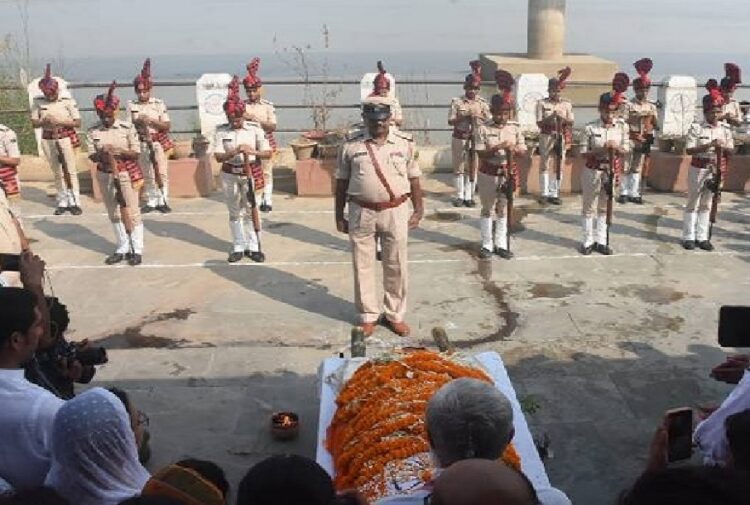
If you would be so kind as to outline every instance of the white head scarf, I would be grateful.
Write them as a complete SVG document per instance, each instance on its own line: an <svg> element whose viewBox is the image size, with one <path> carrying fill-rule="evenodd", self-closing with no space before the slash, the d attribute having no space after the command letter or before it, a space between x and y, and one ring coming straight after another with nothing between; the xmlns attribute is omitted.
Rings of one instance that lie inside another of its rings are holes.
<svg viewBox="0 0 750 505"><path fill-rule="evenodd" d="M129 416L121 401L113 394L102 388L93 388L68 401L60 408L53 422L51 447L52 463L45 484L55 490L72 504L81 505L115 505L126 499L139 494L150 476L148 472L139 462L137 447Z"/></svg>

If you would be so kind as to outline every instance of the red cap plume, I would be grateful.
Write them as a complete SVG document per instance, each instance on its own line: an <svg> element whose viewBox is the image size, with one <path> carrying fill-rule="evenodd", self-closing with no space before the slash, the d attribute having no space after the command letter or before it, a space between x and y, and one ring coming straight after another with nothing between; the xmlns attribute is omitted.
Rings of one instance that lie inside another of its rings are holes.
<svg viewBox="0 0 750 505"><path fill-rule="evenodd" d="M503 107L512 107L514 103L514 99L512 94L512 90L515 83L515 80L512 75L507 70L498 69L495 73L495 79L498 89L502 91L502 94L494 95L491 102L491 106L494 108Z"/></svg>
<svg viewBox="0 0 750 505"><path fill-rule="evenodd" d="M153 85L151 78L151 62L149 57L144 61L142 69L139 75L134 78L133 84L136 89L140 86L146 89L151 89Z"/></svg>
<svg viewBox="0 0 750 505"><path fill-rule="evenodd" d="M741 83L741 72L740 68L737 64L731 63L725 63L725 77L722 79L720 87L725 90L733 91L737 85Z"/></svg>
<svg viewBox="0 0 750 505"><path fill-rule="evenodd" d="M229 118L235 118L243 116L245 111L246 106L240 95L240 81L236 74L228 86L228 93L226 101L224 103L223 107L226 114Z"/></svg>
<svg viewBox="0 0 750 505"><path fill-rule="evenodd" d="M377 64L378 73L374 79L373 84L374 91L379 91L385 89L390 89L390 81L386 75L386 71L384 68L382 61L378 61Z"/></svg>
<svg viewBox="0 0 750 505"><path fill-rule="evenodd" d="M260 60L258 57L254 57L246 66L247 74L243 81L244 86L249 88L252 87L257 87L262 85L262 82L258 74L260 64Z"/></svg>
<svg viewBox="0 0 750 505"><path fill-rule="evenodd" d="M472 72L466 76L465 81L465 87L471 86L472 87L477 87L481 86L481 70L482 68L480 60L472 60L469 64L471 68Z"/></svg>
<svg viewBox="0 0 750 505"><path fill-rule="evenodd" d="M653 61L649 58L642 58L634 63L634 67L639 75L640 76L633 81L633 86L636 88L644 88L650 86L651 81L648 75L653 67Z"/></svg>
<svg viewBox="0 0 750 505"><path fill-rule="evenodd" d="M40 89L45 95L52 94L56 92L58 88L58 84L57 80L52 77L51 72L51 65L47 63L44 74L43 78L39 80L38 85Z"/></svg>
<svg viewBox="0 0 750 505"><path fill-rule="evenodd" d="M115 111L118 109L120 102L119 98L114 93L117 85L116 81L112 81L106 94L97 95L94 100L94 106L96 111L101 113L106 112L110 113Z"/></svg>
<svg viewBox="0 0 750 505"><path fill-rule="evenodd" d="M714 107L719 107L724 105L724 101L719 84L716 79L709 79L704 87L709 93L703 97L702 105L704 111L708 110Z"/></svg>
<svg viewBox="0 0 750 505"><path fill-rule="evenodd" d="M548 87L555 89L559 91L563 90L566 85L566 81L573 71L570 67L566 67L560 70L559 69L557 76L549 79L548 83Z"/></svg>

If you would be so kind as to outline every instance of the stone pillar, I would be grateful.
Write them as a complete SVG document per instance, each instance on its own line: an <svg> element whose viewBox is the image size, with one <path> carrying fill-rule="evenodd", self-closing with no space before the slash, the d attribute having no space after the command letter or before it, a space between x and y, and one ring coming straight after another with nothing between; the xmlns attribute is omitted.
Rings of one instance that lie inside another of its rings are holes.
<svg viewBox="0 0 750 505"><path fill-rule="evenodd" d="M527 46L527 56L532 59L549 60L558 60L562 58L564 53L565 19L565 0L529 0L528 15Z"/></svg>

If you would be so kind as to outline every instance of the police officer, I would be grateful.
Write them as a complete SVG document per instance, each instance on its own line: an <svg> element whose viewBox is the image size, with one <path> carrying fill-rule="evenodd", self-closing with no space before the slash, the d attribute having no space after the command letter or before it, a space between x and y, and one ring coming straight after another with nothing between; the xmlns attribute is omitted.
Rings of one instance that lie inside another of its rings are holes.
<svg viewBox="0 0 750 505"><path fill-rule="evenodd" d="M140 143L134 124L116 118L119 108L120 100L114 93L116 85L113 81L107 93L99 95L94 99L94 106L100 122L88 130L88 144L94 149L89 158L97 165L97 177L109 218L112 223L117 243L116 251L105 259L106 264L113 265L126 259L131 266L141 265L144 245L144 233L139 204L138 193L143 184L143 174L138 163L140 155Z"/></svg>
<svg viewBox="0 0 750 505"><path fill-rule="evenodd" d="M601 95L598 106L600 118L586 125L584 151L586 155L586 163L581 173L581 181L583 202L582 209L582 221L583 237L581 253L588 256L594 251L610 256L613 252L608 242L607 201L611 196L608 190L613 189L624 157L630 150L629 130L627 124L618 117L625 100L623 96L629 84L629 77L623 73L617 73L613 81L613 91ZM610 164L610 154L614 165Z"/></svg>
<svg viewBox="0 0 750 505"><path fill-rule="evenodd" d="M525 138L518 122L511 120L515 106L515 101L511 92L515 79L506 71L498 70L496 77L499 87L504 93L492 95L490 109L493 119L479 128L477 143L480 161L477 185L481 204L480 229L482 245L479 254L480 258L490 258L493 253L505 259L513 258L507 240L510 226L507 208L509 191L514 191L517 175L517 165L514 157L526 154ZM494 242L493 239L493 210L496 216L494 223Z"/></svg>
<svg viewBox="0 0 750 505"><path fill-rule="evenodd" d="M705 88L710 92L703 97L702 104L705 121L698 123L694 123L689 130L686 142L687 154L692 155L691 164L688 174L688 193L683 222L682 246L687 250L693 250L696 246L703 250L710 251L714 249L710 239L710 207L717 175L726 172L727 159L734 147L733 137L730 126L719 119L723 115L724 98L715 80L711 78Z"/></svg>
<svg viewBox="0 0 750 505"><path fill-rule="evenodd" d="M5 196L9 201L9 208L11 205L15 215L19 215L17 207L11 203L20 199L20 182L18 174L18 168L21 158L17 137L15 132L7 126L0 124L0 184L2 184Z"/></svg>
<svg viewBox="0 0 750 505"><path fill-rule="evenodd" d="M229 123L217 127L214 145L214 157L221 165L221 176L226 202L229 212L229 222L234 246L227 260L231 263L239 261L245 256L256 262L264 262L265 258L260 246L260 221L258 209L254 209L257 195L263 185L263 171L259 160L271 158L271 147L260 124L244 120L246 105L239 94L239 78L235 76L229 86L229 93L223 107ZM251 174L247 176L249 167Z"/></svg>
<svg viewBox="0 0 750 505"><path fill-rule="evenodd" d="M466 76L464 86L464 95L451 100L448 124L453 127L451 146L455 193L452 205L456 207L464 206L471 207L475 205L474 198L474 184L471 180L473 176L470 172L473 168L471 147L475 147L477 131L480 125L489 120L490 114L488 103L479 94L481 83L481 63L477 60L469 62L472 72Z"/></svg>
<svg viewBox="0 0 750 505"><path fill-rule="evenodd" d="M80 140L75 129L81 127L80 114L76 101L69 97L60 96L59 83L51 74L51 66L47 64L44 77L39 81L39 87L44 96L34 100L31 110L31 123L34 128L42 128L42 151L54 175L57 194L57 206L53 214L61 215L68 211L74 215L81 215L79 182L77 173L75 148L80 147Z"/></svg>
<svg viewBox="0 0 750 505"><path fill-rule="evenodd" d="M264 179L262 198L259 209L263 212L271 212L272 208L273 178L273 171L274 159L277 155L278 146L273 133L277 127L277 119L273 103L262 98L262 82L258 74L260 58L253 58L246 68L248 73L242 82L248 98L246 103L245 120L258 124L263 130L272 151L272 156L268 159L262 160Z"/></svg>
<svg viewBox="0 0 750 505"><path fill-rule="evenodd" d="M720 89L724 103L719 120L727 122L731 127L736 127L742 125L743 116L739 102L733 96L738 84L741 84L741 71L738 65L731 63L725 63L725 76L720 83Z"/></svg>
<svg viewBox="0 0 750 505"><path fill-rule="evenodd" d="M536 112L537 125L540 130L539 140L540 168L539 182L540 190L540 203L549 203L561 206L560 189L556 174L553 170L553 163L557 154L555 153L556 143L562 139L563 147L560 156L560 183L562 179L562 175L567 147L572 139L572 127L574 123L573 108L571 102L561 97L561 91L565 88L566 82L571 73L571 69L567 67L558 72L558 76L548 80L548 97L537 101Z"/></svg>
<svg viewBox="0 0 750 505"><path fill-rule="evenodd" d="M136 127L141 145L139 162L144 172L145 182L146 203L141 212L148 213L157 210L163 213L167 213L171 211L168 201L169 188L168 153L173 149L174 145L169 135L171 124L170 118L165 104L162 100L152 96L153 82L151 76L151 64L150 59L146 59L140 72L133 81L134 89L137 96L137 101L129 100L127 104L127 116Z"/></svg>
<svg viewBox="0 0 750 505"><path fill-rule="evenodd" d="M407 278L408 265L407 252L408 230L416 228L423 217L422 191L419 178L421 173L417 163L415 147L411 136L392 127L390 106L386 104L366 103L363 107L364 128L350 137L340 149L336 174L335 215L337 231L349 234L353 256L355 303L360 319L360 327L365 336L371 335L381 316L381 306L376 285L374 233L381 234L383 245L383 323L399 336L407 336L411 331L405 320L408 287ZM344 209L348 201L348 219L344 217ZM409 209L408 200L412 202L413 210Z"/></svg>
<svg viewBox="0 0 750 505"><path fill-rule="evenodd" d="M654 132L658 129L656 105L648 100L651 83L648 73L652 70L653 62L648 58L644 58L637 61L634 65L640 77L633 80L633 88L636 96L624 106L624 115L629 127L632 150L630 156L625 157L624 172L621 178L620 191L618 203L623 204L627 202L643 204L640 188L643 169L650 155L650 150L654 140Z"/></svg>

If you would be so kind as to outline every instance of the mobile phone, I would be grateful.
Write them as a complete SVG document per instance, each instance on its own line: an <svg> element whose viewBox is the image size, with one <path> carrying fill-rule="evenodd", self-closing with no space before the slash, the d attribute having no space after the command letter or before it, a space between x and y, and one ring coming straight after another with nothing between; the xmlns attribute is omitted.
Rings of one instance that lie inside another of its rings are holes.
<svg viewBox="0 0 750 505"><path fill-rule="evenodd" d="M666 412L666 426L668 437L668 461L671 462L689 459L692 455L693 412L691 408L681 408L672 410Z"/></svg>
<svg viewBox="0 0 750 505"><path fill-rule="evenodd" d="M719 314L719 343L721 347L750 347L750 306L721 306Z"/></svg>
<svg viewBox="0 0 750 505"><path fill-rule="evenodd" d="M20 271L20 255L14 254L0 254L0 271Z"/></svg>

